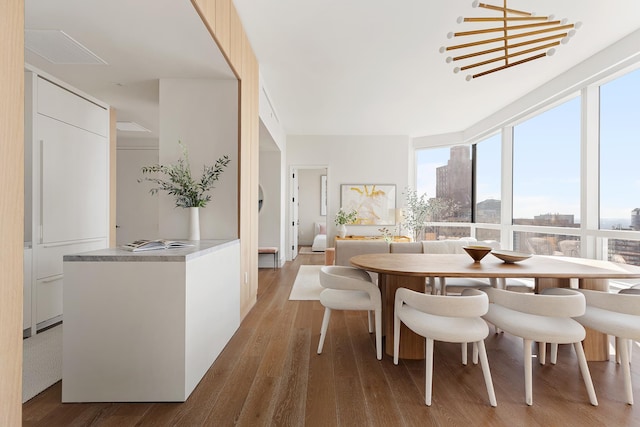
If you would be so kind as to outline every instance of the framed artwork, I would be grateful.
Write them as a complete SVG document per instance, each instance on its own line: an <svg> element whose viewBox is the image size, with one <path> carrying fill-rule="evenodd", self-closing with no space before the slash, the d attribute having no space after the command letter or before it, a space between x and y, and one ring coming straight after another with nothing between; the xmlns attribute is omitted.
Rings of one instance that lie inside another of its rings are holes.
<svg viewBox="0 0 640 427"><path fill-rule="evenodd" d="M357 219L354 225L395 225L396 191L396 185L374 184L341 184L341 206L344 210L349 211L353 209L357 210Z"/></svg>
<svg viewBox="0 0 640 427"><path fill-rule="evenodd" d="M326 216L327 202L327 176L322 174L321 179L321 190L320 195L321 193L320 208L321 212L320 213L321 216Z"/></svg>

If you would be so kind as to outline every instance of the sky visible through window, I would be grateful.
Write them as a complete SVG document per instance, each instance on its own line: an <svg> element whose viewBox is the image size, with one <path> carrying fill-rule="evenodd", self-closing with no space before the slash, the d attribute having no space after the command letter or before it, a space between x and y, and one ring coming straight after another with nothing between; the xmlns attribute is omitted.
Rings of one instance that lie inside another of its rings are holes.
<svg viewBox="0 0 640 427"><path fill-rule="evenodd" d="M624 75L602 86L600 92L600 113L601 117L600 130L600 169L600 203L601 229L608 229L619 224L623 227L628 227L630 223L631 211L635 208L640 208L640 176L637 171L640 164L640 69Z"/></svg>
<svg viewBox="0 0 640 427"><path fill-rule="evenodd" d="M580 222L580 97L576 97L514 126L514 218L532 218L537 215L553 213L574 215L576 224ZM629 228L632 209L640 207L640 201L636 195L640 193L640 177L636 172L640 163L640 70L636 70L601 86L600 113L601 117L600 130L600 206L601 228L608 229L616 225ZM500 200L500 151L500 133L478 143L477 174L477 202L492 198ZM436 197L436 168L447 164L450 156L450 147L418 150L416 154L417 176L416 189L419 194L426 193L428 197Z"/></svg>

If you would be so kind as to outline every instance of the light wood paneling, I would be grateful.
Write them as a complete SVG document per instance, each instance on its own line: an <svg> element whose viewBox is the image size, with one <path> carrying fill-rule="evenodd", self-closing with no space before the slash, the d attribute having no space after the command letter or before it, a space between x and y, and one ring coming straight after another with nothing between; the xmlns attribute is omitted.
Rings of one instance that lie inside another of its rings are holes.
<svg viewBox="0 0 640 427"><path fill-rule="evenodd" d="M230 20L231 0L215 0L215 34L220 48L228 55L230 52L230 32L231 24Z"/></svg>
<svg viewBox="0 0 640 427"><path fill-rule="evenodd" d="M21 426L22 361L23 255L24 220L24 0L5 0L0 3L0 85L0 235L3 241L0 265L0 426Z"/></svg>
<svg viewBox="0 0 640 427"><path fill-rule="evenodd" d="M230 0L192 0L192 3L200 15L239 80L239 145L238 149L239 161L238 179L239 183L239 232L241 251L241 315L243 319L254 305L256 300L258 277L258 213L257 204L259 151L258 140L259 125L258 116L258 96L259 90L258 73L258 64L250 44L243 29L237 13Z"/></svg>

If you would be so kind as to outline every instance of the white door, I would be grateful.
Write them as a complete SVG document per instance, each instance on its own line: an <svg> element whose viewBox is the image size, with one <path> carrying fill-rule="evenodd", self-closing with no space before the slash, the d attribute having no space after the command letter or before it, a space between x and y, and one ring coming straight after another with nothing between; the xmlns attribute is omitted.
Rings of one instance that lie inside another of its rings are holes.
<svg viewBox="0 0 640 427"><path fill-rule="evenodd" d="M159 217L158 196L149 194L152 184L147 182L140 183L136 181L142 177L141 168L159 163L159 149L142 149L121 148L117 150L117 181L116 244L121 245L139 239L158 239L159 227Z"/></svg>
<svg viewBox="0 0 640 427"><path fill-rule="evenodd" d="M291 173L291 221L290 233L291 257L292 260L296 258L298 253L298 236L299 218L298 216L299 208L298 191L299 193L298 180L298 169L293 169Z"/></svg>

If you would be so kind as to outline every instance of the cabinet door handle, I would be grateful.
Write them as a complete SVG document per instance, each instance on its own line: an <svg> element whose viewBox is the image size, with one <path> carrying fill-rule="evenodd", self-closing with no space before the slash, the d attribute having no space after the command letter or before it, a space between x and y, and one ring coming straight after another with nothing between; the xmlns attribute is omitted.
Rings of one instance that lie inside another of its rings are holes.
<svg viewBox="0 0 640 427"><path fill-rule="evenodd" d="M59 280L63 278L63 275L59 275L46 279L44 279L40 280L40 283L50 283Z"/></svg>

